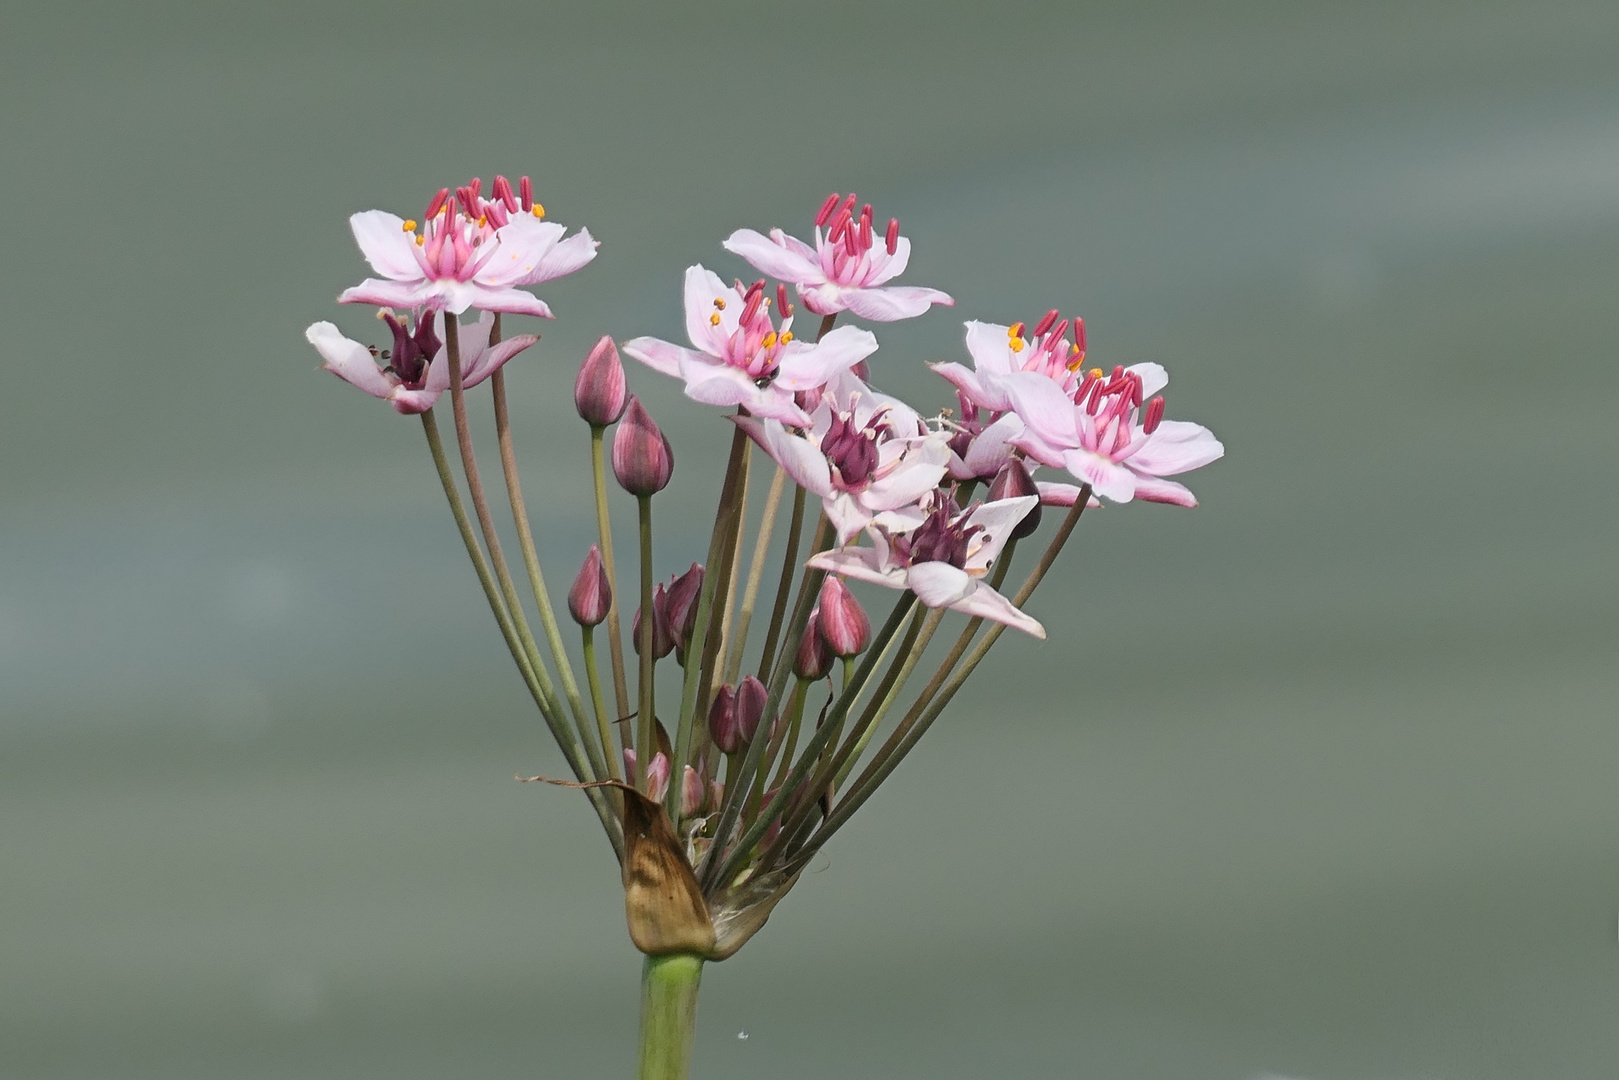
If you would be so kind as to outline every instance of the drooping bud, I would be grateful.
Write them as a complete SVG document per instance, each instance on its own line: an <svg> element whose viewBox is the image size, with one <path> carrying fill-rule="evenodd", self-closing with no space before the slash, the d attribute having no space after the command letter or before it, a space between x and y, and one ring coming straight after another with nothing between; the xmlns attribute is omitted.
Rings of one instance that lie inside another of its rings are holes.
<svg viewBox="0 0 1619 1080"><path fill-rule="evenodd" d="M735 706L735 715L740 746L751 742L759 726L768 698L768 690L760 679L750 674L743 678L736 691Z"/></svg>
<svg viewBox="0 0 1619 1080"><path fill-rule="evenodd" d="M654 589L653 604L652 651L653 659L662 659L674 648L674 642L663 616L667 604L665 587L660 584ZM638 608L632 621L632 644L638 656L641 650L641 641L642 611Z"/></svg>
<svg viewBox="0 0 1619 1080"><path fill-rule="evenodd" d="M698 601L704 576L704 568L694 562L688 571L674 578L667 590L664 609L664 621L677 647L684 651L691 639L695 627Z"/></svg>
<svg viewBox="0 0 1619 1080"><path fill-rule="evenodd" d="M612 461L615 475L621 486L633 496L646 497L661 491L669 482L674 464L672 446L636 397L632 395L614 435Z"/></svg>
<svg viewBox="0 0 1619 1080"><path fill-rule="evenodd" d="M578 372L574 389L574 398L578 414L594 427L604 427L617 422L623 414L628 402L626 378L615 343L611 337L604 335L591 350Z"/></svg>
<svg viewBox="0 0 1619 1080"><path fill-rule="evenodd" d="M593 627L605 620L612 604L612 587L606 573L599 547L593 543L568 593L568 607L573 618L580 626Z"/></svg>
<svg viewBox="0 0 1619 1080"><path fill-rule="evenodd" d="M805 627L795 655L793 669L796 676L807 680L818 680L826 676L831 667L832 655L820 631L820 615L819 610L812 612Z"/></svg>
<svg viewBox="0 0 1619 1080"><path fill-rule="evenodd" d="M871 625L867 614L841 578L829 575L825 580L820 591L818 605L820 632L830 652L840 658L852 657L864 651L869 643L871 635Z"/></svg>
<svg viewBox="0 0 1619 1080"><path fill-rule="evenodd" d="M1039 494L1038 488L1022 461L1016 457L1011 457L1003 464L990 485L987 496L989 501L1015 498ZM1011 539L1023 539L1036 531L1041 521L1041 504L1037 501L1027 515L1012 528Z"/></svg>
<svg viewBox="0 0 1619 1080"><path fill-rule="evenodd" d="M688 765L683 768L680 812L682 817L693 817L702 808L706 787L699 773L692 766Z"/></svg>
<svg viewBox="0 0 1619 1080"><path fill-rule="evenodd" d="M712 741L723 753L734 754L743 743L736 707L736 691L727 683L721 686L715 693L708 717L709 730Z"/></svg>

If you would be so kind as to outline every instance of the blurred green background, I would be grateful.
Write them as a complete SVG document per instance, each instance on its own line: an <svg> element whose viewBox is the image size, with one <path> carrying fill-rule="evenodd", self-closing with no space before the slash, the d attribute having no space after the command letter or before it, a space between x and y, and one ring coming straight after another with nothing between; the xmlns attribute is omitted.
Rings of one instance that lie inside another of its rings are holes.
<svg viewBox="0 0 1619 1080"><path fill-rule="evenodd" d="M301 329L318 318L376 338L365 313L332 304L364 271L344 218L373 205L413 215L438 185L528 171L555 220L589 227L604 243L588 270L540 290L560 316L512 371L513 410L552 577L565 582L588 540L583 432L565 399L575 365L597 334L679 336L679 272L692 261L745 274L718 242L740 225L801 231L826 191L856 189L915 240L910 281L953 291L960 307L882 331L877 379L926 407L951 400L921 361L961 358L960 319L1032 320L1051 305L1085 314L1097 363L1166 362L1172 414L1212 426L1229 457L1189 479L1202 508L1112 507L1086 520L1061 570L1032 605L1052 640L1009 642L743 953L706 974L696 1055L699 1077L1081 1077L1381 1080L1611 1077L1619 1065L1619 744L1615 462L1619 462L1619 4L1600 2L792 4L10 3L0 13L0 290L8 299L0 483L0 1072L9 1078L624 1077L631 1071L638 973L610 854L581 798L510 778L562 769L509 664L443 507L416 425L321 373ZM701 555L727 435L668 381L630 373L681 455L662 527L664 570Z"/></svg>

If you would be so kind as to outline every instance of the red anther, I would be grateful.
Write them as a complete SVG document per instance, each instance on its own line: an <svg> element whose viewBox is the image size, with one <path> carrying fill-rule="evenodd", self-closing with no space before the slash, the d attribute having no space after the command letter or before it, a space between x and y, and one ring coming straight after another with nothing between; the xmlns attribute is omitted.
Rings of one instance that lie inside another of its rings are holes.
<svg viewBox="0 0 1619 1080"><path fill-rule="evenodd" d="M1075 344L1078 348L1080 354L1083 355L1086 350L1086 332L1084 323L1082 318L1076 316L1073 320L1073 324L1075 339Z"/></svg>
<svg viewBox="0 0 1619 1080"><path fill-rule="evenodd" d="M750 289L746 295L746 302L743 310L739 318L739 324L744 330L753 324L762 302L762 290L754 290Z"/></svg>
<svg viewBox="0 0 1619 1080"><path fill-rule="evenodd" d="M1076 405L1084 404L1087 397L1101 379L1095 368L1085 374L1075 394L1074 398Z"/></svg>
<svg viewBox="0 0 1619 1080"><path fill-rule="evenodd" d="M860 217L860 246L862 250L869 250L872 245L872 209L871 204L865 204Z"/></svg>
<svg viewBox="0 0 1619 1080"><path fill-rule="evenodd" d="M778 313L780 317L785 318L789 314L791 309L786 288L784 284L778 283L776 294Z"/></svg>
<svg viewBox="0 0 1619 1080"><path fill-rule="evenodd" d="M1132 407L1139 407L1143 401L1143 383L1140 376L1133 372L1128 374Z"/></svg>
<svg viewBox="0 0 1619 1080"><path fill-rule="evenodd" d="M824 226L831 218L839 202L839 193L833 192L824 201L815 218L815 225L819 227Z"/></svg>
<svg viewBox="0 0 1619 1080"><path fill-rule="evenodd" d="M843 238L845 249L850 257L857 257L861 252L859 231L852 224L844 230Z"/></svg>
<svg viewBox="0 0 1619 1080"><path fill-rule="evenodd" d="M456 189L456 197L462 207L462 211L467 217L477 219L477 197L470 187L464 186Z"/></svg>
<svg viewBox="0 0 1619 1080"><path fill-rule="evenodd" d="M1046 332L1056 320L1060 313L1058 309L1050 309L1036 325L1033 336L1037 338L1045 336Z"/></svg>
<svg viewBox="0 0 1619 1080"><path fill-rule="evenodd" d="M1148 405L1143 425L1144 433L1150 435L1159 427L1164 413L1165 399L1160 395L1153 398Z"/></svg>
<svg viewBox="0 0 1619 1080"><path fill-rule="evenodd" d="M756 279L756 280L748 286L745 292L744 296L750 296L755 293L762 292L766 282L765 278Z"/></svg>
<svg viewBox="0 0 1619 1080"><path fill-rule="evenodd" d="M851 215L846 207L839 210L834 216L828 234L829 241L834 242L839 240L843 229L847 228L851 221Z"/></svg>
<svg viewBox="0 0 1619 1080"><path fill-rule="evenodd" d="M482 183L481 178L475 176L471 180L468 186L473 196L476 197L480 195Z"/></svg>
<svg viewBox="0 0 1619 1080"><path fill-rule="evenodd" d="M428 204L424 216L424 221L428 221L434 218L443 207L448 199L450 192L448 188L441 188L433 197Z"/></svg>
<svg viewBox="0 0 1619 1080"><path fill-rule="evenodd" d="M851 214L854 206L857 200L856 194L851 191L846 198L842 206L843 210Z"/></svg>
<svg viewBox="0 0 1619 1080"><path fill-rule="evenodd" d="M1009 338L1024 338L1026 327L1024 323L1020 321L1009 327Z"/></svg>
<svg viewBox="0 0 1619 1080"><path fill-rule="evenodd" d="M494 200L498 201L504 204L508 212L515 212L518 207L516 200L509 182L503 175L497 175L493 185L492 192Z"/></svg>
<svg viewBox="0 0 1619 1080"><path fill-rule="evenodd" d="M891 256L896 253L899 236L899 224L896 218L891 218L888 224L885 235L886 252Z"/></svg>
<svg viewBox="0 0 1619 1080"><path fill-rule="evenodd" d="M1056 323L1046 334L1042 344L1046 351L1053 351L1060 343L1067 332L1069 324L1068 320L1064 319ZM1036 333L1037 337L1042 332L1037 329Z"/></svg>
<svg viewBox="0 0 1619 1080"><path fill-rule="evenodd" d="M1103 394L1111 394L1117 391L1124 380L1124 370L1122 366L1116 366L1113 370L1105 387L1102 391Z"/></svg>
<svg viewBox="0 0 1619 1080"><path fill-rule="evenodd" d="M519 187L520 204L523 212L531 212L533 205L531 178L525 175L520 178Z"/></svg>

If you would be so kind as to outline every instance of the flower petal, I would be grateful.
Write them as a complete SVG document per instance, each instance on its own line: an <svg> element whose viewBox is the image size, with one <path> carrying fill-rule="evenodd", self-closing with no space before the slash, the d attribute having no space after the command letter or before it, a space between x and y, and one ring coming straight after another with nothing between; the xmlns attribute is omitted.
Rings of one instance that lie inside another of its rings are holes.
<svg viewBox="0 0 1619 1080"><path fill-rule="evenodd" d="M974 320L966 322L966 346L978 371L1005 375L1014 370L1011 350L1009 346L1009 327L999 324L986 323Z"/></svg>
<svg viewBox="0 0 1619 1080"><path fill-rule="evenodd" d="M1013 450L1010 440L1022 435L1025 427L1023 420L1015 413L1008 413L987 427L973 439L964 458L964 464L973 477L982 478L993 477L1003 464L1012 456Z"/></svg>
<svg viewBox="0 0 1619 1080"><path fill-rule="evenodd" d="M879 553L870 548L844 548L815 554L807 561L806 566L851 578L898 589L906 589L906 571L901 568L881 569Z"/></svg>
<svg viewBox="0 0 1619 1080"><path fill-rule="evenodd" d="M1198 424L1180 421L1164 421L1148 439L1144 445L1127 459L1129 466L1136 471L1161 476L1179 474L1205 465L1223 456L1224 448L1212 432Z"/></svg>
<svg viewBox="0 0 1619 1080"><path fill-rule="evenodd" d="M1045 442L1062 447L1075 447L1079 446L1077 407L1058 385L1043 375L1033 372L1017 372L1005 377L1004 382L1011 406L1027 425L1030 434Z"/></svg>
<svg viewBox="0 0 1619 1080"><path fill-rule="evenodd" d="M745 403L755 395L757 388L745 373L725 365L709 362L698 354L689 353L681 359L679 375L686 382L685 393L692 399L706 404L732 406Z"/></svg>
<svg viewBox="0 0 1619 1080"><path fill-rule="evenodd" d="M715 274L698 264L690 267L685 272L683 300L687 332L693 346L714 357L722 356L724 343L737 328L740 315L740 297ZM714 306L715 298L726 299L726 306L722 311ZM720 322L715 326L710 321L715 314L719 315Z"/></svg>
<svg viewBox="0 0 1619 1080"><path fill-rule="evenodd" d="M1082 489L1080 486L1062 483L1037 481L1036 488L1042 505L1058 507L1073 507ZM1093 495L1087 503L1087 508L1098 508L1102 504ZM1140 484L1138 479L1138 490Z"/></svg>
<svg viewBox="0 0 1619 1080"><path fill-rule="evenodd" d="M1070 473L1091 484L1096 495L1121 503L1131 501L1134 495L1136 483L1136 474L1098 454L1074 448L1063 455L1063 465Z"/></svg>
<svg viewBox="0 0 1619 1080"><path fill-rule="evenodd" d="M1177 482L1153 477L1138 476L1135 485L1135 496L1143 500L1177 505L1190 508L1197 506L1197 500L1191 491Z"/></svg>
<svg viewBox="0 0 1619 1080"><path fill-rule="evenodd" d="M555 279L576 272L596 257L600 243L591 237L587 229L581 228L577 233L557 243L542 254L533 270L515 284L532 285Z"/></svg>
<svg viewBox="0 0 1619 1080"><path fill-rule="evenodd" d="M752 229L739 229L725 240L722 246L727 250L743 258L764 275L797 285L811 286L823 283L825 279L818 262Z"/></svg>
<svg viewBox="0 0 1619 1080"><path fill-rule="evenodd" d="M874 249L873 254L878 255L883 261L867 282L868 286L879 286L903 273L907 267L911 252L911 243L907 237L901 236L897 238L895 254L889 256L885 249Z"/></svg>
<svg viewBox="0 0 1619 1080"><path fill-rule="evenodd" d="M423 280L422 271L412 252L415 240L413 232L405 231L403 219L386 211L372 210L351 215L350 220L351 231L362 253L375 272L393 281L406 282Z"/></svg>
<svg viewBox="0 0 1619 1080"><path fill-rule="evenodd" d="M474 285L467 302L459 306L447 305L447 309L458 313L470 306L481 310L514 314L522 314L544 318L554 318L553 313L546 303L529 293L517 288L493 288ZM467 289L464 283L460 289Z"/></svg>
<svg viewBox="0 0 1619 1080"><path fill-rule="evenodd" d="M1169 380L1166 369L1160 364L1153 362L1145 362L1127 366L1126 371L1138 375L1142 380L1142 392L1144 398L1149 398L1155 395L1165 388Z"/></svg>
<svg viewBox="0 0 1619 1080"><path fill-rule="evenodd" d="M534 335L515 335L489 347L481 353L476 364L470 369L464 372L464 387L468 388L478 385L518 354L534 344L540 339Z"/></svg>
<svg viewBox="0 0 1619 1080"><path fill-rule="evenodd" d="M409 390L399 386L388 399L396 411L404 415L412 415L419 414L433 408L445 390L427 387L417 390Z"/></svg>
<svg viewBox="0 0 1619 1080"><path fill-rule="evenodd" d="M953 362L929 364L931 368L968 397L976 405L996 411L1005 411L1011 406L1003 388L987 386L992 376L982 376L961 364ZM990 402L999 402L1001 406L998 410Z"/></svg>
<svg viewBox="0 0 1619 1080"><path fill-rule="evenodd" d="M971 593L976 582L966 571L944 562L925 562L911 565L907 575L907 586L925 606L932 608L952 606Z"/></svg>
<svg viewBox="0 0 1619 1080"><path fill-rule="evenodd" d="M877 341L871 332L860 328L845 326L834 329L816 344L795 348L798 342L791 343L785 349L774 385L790 391L808 390L822 386L839 372L845 371L877 350Z"/></svg>
<svg viewBox="0 0 1619 1080"><path fill-rule="evenodd" d="M922 315L933 305L954 306L955 300L948 294L932 288L901 286L882 288L866 288L846 291L843 298L846 308L863 318L878 322L890 322Z"/></svg>
<svg viewBox="0 0 1619 1080"><path fill-rule="evenodd" d="M974 537L975 546L969 554L966 568L975 570L986 568L1000 553L1011 534L1013 527L1023 520L1038 504L1039 500L1034 494L982 503L975 507L967 517L967 523L979 526L982 531Z"/></svg>
<svg viewBox="0 0 1619 1080"><path fill-rule="evenodd" d="M799 486L822 498L828 498L833 492L829 465L824 455L806 439L788 433L780 420L771 419L762 421L764 445L767 452Z"/></svg>
<svg viewBox="0 0 1619 1080"><path fill-rule="evenodd" d="M404 309L410 309L424 305L427 300L436 294L436 290L431 283L421 279L413 283L373 278L368 278L357 285L343 291L337 298L338 302L346 304L356 303Z"/></svg>
<svg viewBox="0 0 1619 1080"><path fill-rule="evenodd" d="M872 516L854 499L847 493L837 493L831 497L823 497L823 509L829 523L836 529L836 541L839 546L846 545L871 522Z"/></svg>
<svg viewBox="0 0 1619 1080"><path fill-rule="evenodd" d="M1019 610L1005 597L986 584L975 581L976 587L965 597L950 606L955 610L974 616L992 620L1022 631L1041 640L1047 638L1043 626L1036 620Z"/></svg>
<svg viewBox="0 0 1619 1080"><path fill-rule="evenodd" d="M392 394L397 384L380 369L366 346L342 335L335 325L327 321L319 321L306 328L306 338L322 357L323 368L367 393L379 398L387 398Z"/></svg>
<svg viewBox="0 0 1619 1080"><path fill-rule="evenodd" d="M639 337L624 343L622 352L640 361L654 370L671 377L680 377L682 363L689 361L693 363L703 362L708 358L689 349L652 337Z"/></svg>

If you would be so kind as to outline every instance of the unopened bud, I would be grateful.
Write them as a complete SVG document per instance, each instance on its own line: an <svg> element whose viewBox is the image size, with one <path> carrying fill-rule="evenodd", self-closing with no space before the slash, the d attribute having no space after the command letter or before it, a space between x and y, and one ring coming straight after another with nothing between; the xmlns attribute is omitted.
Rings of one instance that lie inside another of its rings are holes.
<svg viewBox="0 0 1619 1080"><path fill-rule="evenodd" d="M990 485L987 496L989 501L1039 495L1038 488L1020 458L1012 457L1003 464ZM1037 501L1027 515L1013 527L1010 534L1012 539L1023 539L1036 531L1041 521L1041 504Z"/></svg>
<svg viewBox="0 0 1619 1080"><path fill-rule="evenodd" d="M668 757L661 752L657 752L647 770L648 796L655 802L662 802L667 793L670 776L670 763Z"/></svg>
<svg viewBox="0 0 1619 1080"><path fill-rule="evenodd" d="M709 799L708 806L711 810L717 810L722 806L725 788L724 784L717 779L709 781L708 788L708 795Z"/></svg>
<svg viewBox="0 0 1619 1080"><path fill-rule="evenodd" d="M708 716L709 731L712 741L723 753L734 754L742 744L741 734L736 711L736 692L729 684L721 686L715 693Z"/></svg>
<svg viewBox="0 0 1619 1080"><path fill-rule="evenodd" d="M740 744L750 744L758 728L768 699L768 690L760 679L750 674L743 678L736 691L735 712Z"/></svg>
<svg viewBox="0 0 1619 1080"><path fill-rule="evenodd" d="M599 547L593 543L568 593L568 607L573 618L580 626L593 627L605 620L612 604L612 588L604 567Z"/></svg>
<svg viewBox="0 0 1619 1080"><path fill-rule="evenodd" d="M832 655L820 631L820 615L819 610L812 612L802 634L795 656L793 670L798 677L808 680L818 680L826 676L831 667Z"/></svg>
<svg viewBox="0 0 1619 1080"><path fill-rule="evenodd" d="M628 401L626 377L615 343L610 336L603 336L592 349L583 363L576 378L574 396L577 411L582 418L595 427L604 427L617 422L625 411Z"/></svg>
<svg viewBox="0 0 1619 1080"><path fill-rule="evenodd" d="M680 812L682 817L692 817L702 809L705 792L705 785L699 773L692 766L686 765L683 770Z"/></svg>
<svg viewBox="0 0 1619 1080"><path fill-rule="evenodd" d="M669 442L636 397L631 396L621 421L614 434L612 461L615 476L623 489L638 497L647 497L660 491L669 483L673 467L673 451Z"/></svg>
<svg viewBox="0 0 1619 1080"><path fill-rule="evenodd" d="M654 589L652 621L652 654L655 659L662 659L673 649L674 643L662 614L666 607L665 588L660 584ZM642 632L642 610L638 608L632 621L632 644L638 656L641 652Z"/></svg>
<svg viewBox="0 0 1619 1080"><path fill-rule="evenodd" d="M825 580L820 591L818 605L820 633L831 653L840 658L856 656L865 650L871 638L871 626L868 616L841 578L829 575Z"/></svg>
<svg viewBox="0 0 1619 1080"><path fill-rule="evenodd" d="M688 571L674 578L667 590L664 609L664 621L676 645L683 651L689 644L695 627L699 595L703 584L704 570L701 565L693 563Z"/></svg>

